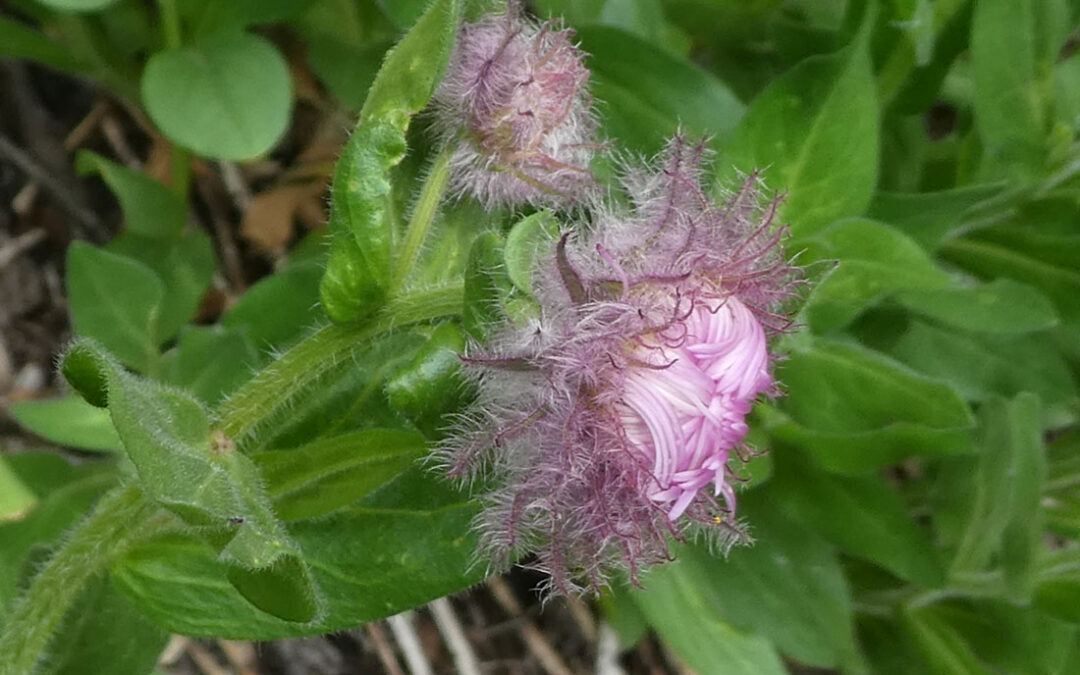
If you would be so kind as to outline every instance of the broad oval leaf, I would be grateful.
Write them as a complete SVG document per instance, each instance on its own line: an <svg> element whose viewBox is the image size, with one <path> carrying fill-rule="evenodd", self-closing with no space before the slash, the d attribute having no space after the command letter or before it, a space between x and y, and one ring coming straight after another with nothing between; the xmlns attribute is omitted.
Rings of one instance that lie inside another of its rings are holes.
<svg viewBox="0 0 1080 675"><path fill-rule="evenodd" d="M291 110L292 89L287 64L275 46L264 38L245 32L218 34L184 47L162 51L150 57L142 78L142 97L151 118L169 138L203 156L228 160L252 159L270 150L286 130Z"/></svg>

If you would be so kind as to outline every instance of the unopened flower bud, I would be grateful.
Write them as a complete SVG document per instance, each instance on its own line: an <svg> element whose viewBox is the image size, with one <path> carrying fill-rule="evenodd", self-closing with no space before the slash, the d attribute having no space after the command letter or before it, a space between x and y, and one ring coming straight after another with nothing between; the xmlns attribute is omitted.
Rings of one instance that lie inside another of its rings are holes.
<svg viewBox="0 0 1080 675"><path fill-rule="evenodd" d="M479 22L462 25L446 74L434 98L439 117L437 123L445 142L451 146L452 188L463 194L470 194L489 207L500 205L559 205L579 201L593 184L589 165L596 145L594 139L596 125L590 113L591 101L585 86L590 72L584 67L584 54L572 43L572 32L548 23L537 25L524 18L514 2L504 14L490 15Z"/></svg>

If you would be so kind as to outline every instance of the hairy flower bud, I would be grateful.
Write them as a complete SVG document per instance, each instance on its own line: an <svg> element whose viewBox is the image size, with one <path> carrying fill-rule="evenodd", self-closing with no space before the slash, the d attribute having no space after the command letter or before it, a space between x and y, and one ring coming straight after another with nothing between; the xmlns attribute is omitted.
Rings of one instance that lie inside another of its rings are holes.
<svg viewBox="0 0 1080 675"><path fill-rule="evenodd" d="M735 518L735 482L747 457L745 417L760 394L775 393L766 336L788 329L790 322L777 308L792 292L795 276L780 247L783 229L772 226L777 200L764 201L757 177L752 175L723 205L716 206L700 185L704 145L688 145L677 136L652 170L631 170L624 181L633 203L629 210L596 209L590 230L562 236L546 264L535 270L535 289L542 313L532 326L505 322L484 347L473 345L466 359L480 395L439 454L450 475L467 480L487 474L497 487L484 496L487 506L479 523L487 551L502 561L535 551L538 567L549 572L554 591L572 593L579 578L598 591L612 569L625 569L634 582L641 567L670 559L669 540L702 530L725 546L746 537Z"/></svg>
<svg viewBox="0 0 1080 675"><path fill-rule="evenodd" d="M515 2L505 14L491 15L479 22L463 24L443 81L434 96L441 136L451 147L452 188L474 196L488 207L499 205L554 205L581 200L593 182L588 168L594 149L595 123L590 113L591 102L585 87L589 74L583 63L584 55L572 42L572 32L546 23L539 26L523 18Z"/></svg>

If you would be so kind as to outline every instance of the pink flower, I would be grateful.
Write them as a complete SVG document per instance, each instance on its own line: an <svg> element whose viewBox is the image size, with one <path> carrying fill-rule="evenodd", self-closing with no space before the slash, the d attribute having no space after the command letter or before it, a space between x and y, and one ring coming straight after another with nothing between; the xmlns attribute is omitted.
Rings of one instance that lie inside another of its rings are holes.
<svg viewBox="0 0 1080 675"><path fill-rule="evenodd" d="M478 399L439 454L450 475L466 480L486 477L496 486L484 495L486 507L479 523L486 552L503 561L535 552L536 566L550 573L552 589L570 594L580 579L598 591L614 569L625 569L635 583L641 567L670 560L669 540L702 533L726 547L747 537L735 518L735 484L746 456L746 416L760 394L775 393L766 338L791 325L777 307L790 296L795 274L779 247L783 231L771 225L777 201L764 201L755 175L721 206L715 206L700 185L704 146L687 144L679 136L670 143L655 170L629 171L624 184L634 204L628 211L596 209L590 230L562 236L547 261L533 272L540 316L528 326L508 320L495 328L486 346L473 345L465 359L477 385Z"/></svg>
<svg viewBox="0 0 1080 675"><path fill-rule="evenodd" d="M590 72L584 66L584 54L571 42L572 32L549 24L537 25L524 19L516 3L512 3L505 14L491 15L477 23L463 24L445 76L434 98L439 117L438 125L445 143L452 147L452 189L472 195L487 206L532 204L553 205L581 200L593 183L589 165L594 150L596 125L591 115L591 102L585 86Z"/></svg>

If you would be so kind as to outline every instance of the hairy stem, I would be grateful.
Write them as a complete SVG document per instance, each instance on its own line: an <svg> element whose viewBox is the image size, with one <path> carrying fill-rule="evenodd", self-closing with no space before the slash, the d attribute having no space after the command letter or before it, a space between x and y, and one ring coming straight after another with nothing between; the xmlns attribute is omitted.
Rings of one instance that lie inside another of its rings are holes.
<svg viewBox="0 0 1080 675"><path fill-rule="evenodd" d="M300 342L252 379L222 404L216 415L217 428L240 445L250 441L262 425L286 411L321 378L352 357L354 353L369 346L371 338L402 326L460 313L462 305L463 283L457 282L399 295L374 317L363 323L324 326Z"/></svg>
<svg viewBox="0 0 1080 675"><path fill-rule="evenodd" d="M393 265L391 287L394 293L400 291L408 280L419 258L423 244L433 222L449 180L449 151L444 151L436 157L417 201L414 206L404 237Z"/></svg>
<svg viewBox="0 0 1080 675"><path fill-rule="evenodd" d="M107 569L110 564L133 544L155 531L167 521L151 518L159 509L143 497L137 486L131 485L118 488L105 495L91 514L82 521L34 579L29 589L16 603L0 636L0 675L25 675L33 672L64 616L92 580Z"/></svg>

